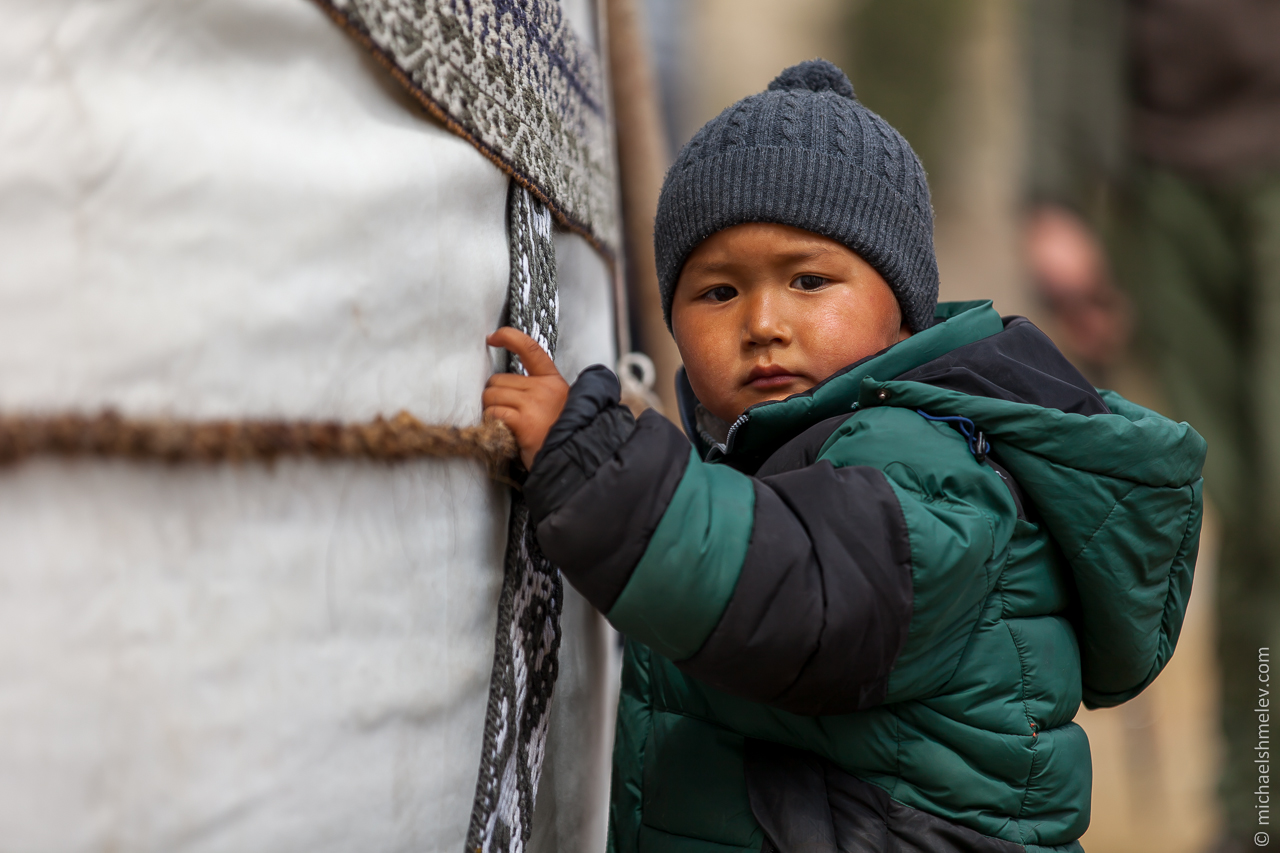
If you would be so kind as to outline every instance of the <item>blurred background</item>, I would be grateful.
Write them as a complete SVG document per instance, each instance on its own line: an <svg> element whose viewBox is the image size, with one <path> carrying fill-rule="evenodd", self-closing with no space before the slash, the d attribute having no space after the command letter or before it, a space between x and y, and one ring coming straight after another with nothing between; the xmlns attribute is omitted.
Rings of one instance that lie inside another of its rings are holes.
<svg viewBox="0 0 1280 853"><path fill-rule="evenodd" d="M1088 853L1227 853L1256 849L1259 649L1280 648L1280 0L558 0L577 38L607 51L621 180L624 277L579 233L554 236L561 301L559 365L568 374L634 349L652 356L657 384L627 381L638 407L657 401L672 415L677 355L660 313L652 253L652 221L664 171L679 147L705 122L794 63L820 55L845 68L861 100L904 133L929 172L943 301L992 299L999 313L1031 317L1094 383L1192 425L1208 439L1205 524L1193 593L1175 656L1150 689L1117 709L1079 712L1093 749L1093 822L1082 843ZM405 408L435 424L472 423L480 417L478 389L494 368L483 342L511 295L508 181L500 168L428 112L314 3L291 0L73 0L17 6L0 33L0 412L109 406L131 416L319 419L358 423ZM320 461L183 471L104 460L42 461L12 473L0 495L0 606L13 630L0 650L0 823L4 849L171 849L216 841L235 851L297 830L309 849L460 849L484 732L508 512L507 494L468 459L388 467ZM570 591L533 850L600 849L617 668L605 623ZM579 140L606 163L611 141L603 119ZM432 4L323 2L328 11ZM613 216L610 174L597 200Z"/></svg>
<svg viewBox="0 0 1280 853"><path fill-rule="evenodd" d="M1250 770L1248 695L1256 681L1256 651L1276 637L1275 544L1265 542L1269 519L1246 508L1271 501L1276 428L1266 421L1280 377L1272 354L1280 276L1280 206L1276 190L1280 145L1280 4L1230 0L789 0L639 0L639 27L653 61L651 84L663 131L649 146L663 165L700 126L739 98L762 90L783 67L819 55L845 68L860 99L904 133L928 170L934 203L942 301L992 298L1000 313L1026 315L1048 332L1092 381L1194 425L1210 440L1207 516L1195 587L1176 656L1148 691L1120 708L1080 713L1094 757L1093 819L1083 844L1090 853L1258 849L1253 840L1254 800L1245 788ZM644 308L633 294L633 329L639 345L653 351L664 345L643 329ZM1230 540L1225 593L1218 582L1223 525ZM629 142L625 120L619 132L624 168ZM634 221L657 198L627 208ZM1201 247L1210 231L1221 245ZM1236 762L1219 790L1229 756Z"/></svg>

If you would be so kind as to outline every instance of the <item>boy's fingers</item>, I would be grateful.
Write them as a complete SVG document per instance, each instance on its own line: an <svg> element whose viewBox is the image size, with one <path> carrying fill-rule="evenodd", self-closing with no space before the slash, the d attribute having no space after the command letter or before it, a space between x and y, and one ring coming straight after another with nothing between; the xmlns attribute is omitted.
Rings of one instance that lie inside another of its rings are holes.
<svg viewBox="0 0 1280 853"><path fill-rule="evenodd" d="M486 420L497 420L506 424L514 430L521 414L515 409L503 406L496 405L494 406L487 406L483 411L483 418Z"/></svg>
<svg viewBox="0 0 1280 853"><path fill-rule="evenodd" d="M511 388L518 388L527 391L531 383L530 377L517 374L507 373L496 373L489 377L485 385L490 388L498 387Z"/></svg>
<svg viewBox="0 0 1280 853"><path fill-rule="evenodd" d="M490 345L507 349L519 357L529 376L559 375L552 359L536 341L526 334L512 327L508 326L500 328L485 340Z"/></svg>
<svg viewBox="0 0 1280 853"><path fill-rule="evenodd" d="M518 409L521 403L528 399L523 389L504 387L489 387L482 394L482 405L486 407L497 405Z"/></svg>

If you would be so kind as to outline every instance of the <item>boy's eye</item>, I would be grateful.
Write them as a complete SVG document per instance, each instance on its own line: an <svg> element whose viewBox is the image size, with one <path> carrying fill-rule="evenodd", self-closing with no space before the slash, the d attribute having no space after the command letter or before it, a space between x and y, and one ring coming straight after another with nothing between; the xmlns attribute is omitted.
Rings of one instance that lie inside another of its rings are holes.
<svg viewBox="0 0 1280 853"><path fill-rule="evenodd" d="M736 290L733 286L722 285L711 289L703 295L711 301L719 303L728 301L738 295Z"/></svg>
<svg viewBox="0 0 1280 853"><path fill-rule="evenodd" d="M801 275L793 281L793 286L803 291L810 291L818 289L828 284L830 280L816 275Z"/></svg>

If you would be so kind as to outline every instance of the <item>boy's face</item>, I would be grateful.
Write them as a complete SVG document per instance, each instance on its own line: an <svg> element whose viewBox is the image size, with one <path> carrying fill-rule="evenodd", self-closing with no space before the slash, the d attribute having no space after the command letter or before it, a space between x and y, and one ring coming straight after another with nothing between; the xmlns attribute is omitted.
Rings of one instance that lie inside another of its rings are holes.
<svg viewBox="0 0 1280 853"><path fill-rule="evenodd" d="M710 412L731 424L751 405L804 392L844 367L910 336L892 291L878 272L844 245L805 230L779 224L751 223L729 227L704 240L687 258L672 299L672 327L693 391Z"/></svg>

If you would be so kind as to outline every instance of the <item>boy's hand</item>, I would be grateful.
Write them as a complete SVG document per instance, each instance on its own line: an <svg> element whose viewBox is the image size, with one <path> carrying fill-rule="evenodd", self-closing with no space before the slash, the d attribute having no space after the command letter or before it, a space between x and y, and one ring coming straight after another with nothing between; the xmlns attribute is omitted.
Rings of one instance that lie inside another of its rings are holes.
<svg viewBox="0 0 1280 853"><path fill-rule="evenodd" d="M568 396L569 386L558 372L550 356L529 336L509 326L500 329L486 338L487 345L506 349L518 356L528 372L528 376L507 373L491 375L482 396L485 417L501 420L511 429L520 448L522 461L527 469L531 469L535 456L541 448L551 427L559 417Z"/></svg>

